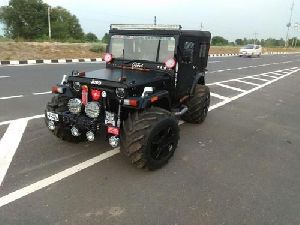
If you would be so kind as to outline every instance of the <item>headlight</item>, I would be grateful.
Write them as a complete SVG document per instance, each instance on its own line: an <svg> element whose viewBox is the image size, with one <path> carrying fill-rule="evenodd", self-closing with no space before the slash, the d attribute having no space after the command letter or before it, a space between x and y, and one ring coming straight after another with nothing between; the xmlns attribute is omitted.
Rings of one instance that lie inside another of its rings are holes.
<svg viewBox="0 0 300 225"><path fill-rule="evenodd" d="M74 99L70 99L68 103L68 107L70 112L74 114L79 114L81 112L82 104L81 100L77 98L72 98Z"/></svg>
<svg viewBox="0 0 300 225"><path fill-rule="evenodd" d="M99 116L100 112L100 104L97 102L88 102L85 107L85 112L88 117L93 118L97 118Z"/></svg>
<svg viewBox="0 0 300 225"><path fill-rule="evenodd" d="M117 87L116 92L117 97L122 98L122 99L125 98L125 89L123 88L118 88Z"/></svg>

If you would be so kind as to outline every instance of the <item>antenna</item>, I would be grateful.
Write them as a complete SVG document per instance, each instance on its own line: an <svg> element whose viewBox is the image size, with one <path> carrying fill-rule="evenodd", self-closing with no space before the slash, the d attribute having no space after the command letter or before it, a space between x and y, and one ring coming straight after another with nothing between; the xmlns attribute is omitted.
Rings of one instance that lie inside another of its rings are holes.
<svg viewBox="0 0 300 225"><path fill-rule="evenodd" d="M291 8L291 11L289 21L287 25L286 25L288 29L287 28L286 40L285 47L287 48L289 45L289 39L288 41L289 37L289 33L291 25L292 15L293 15L294 3L295 5L294 1L295 0L293 0Z"/></svg>
<svg viewBox="0 0 300 225"><path fill-rule="evenodd" d="M122 67L120 80L123 84L124 78L124 63L125 59L124 58L124 51L125 53L124 49L124 47L122 53L123 53L122 62Z"/></svg>

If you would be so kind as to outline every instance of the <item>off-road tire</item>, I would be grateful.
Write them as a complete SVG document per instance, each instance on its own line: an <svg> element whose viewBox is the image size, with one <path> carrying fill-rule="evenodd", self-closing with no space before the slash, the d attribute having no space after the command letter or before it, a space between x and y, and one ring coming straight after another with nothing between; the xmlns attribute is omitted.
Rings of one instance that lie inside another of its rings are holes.
<svg viewBox="0 0 300 225"><path fill-rule="evenodd" d="M189 123L193 123L198 124L202 123L205 119L207 115L209 104L210 106L210 91L208 87L204 85L197 84L195 88L194 96L189 99L187 103L188 111L180 117L184 120Z"/></svg>
<svg viewBox="0 0 300 225"><path fill-rule="evenodd" d="M68 108L67 103L68 105L69 98L65 96L61 96L56 94L51 98L50 102L47 103L45 113L45 122L48 127L48 123L47 112L53 112L55 113L68 111ZM71 133L70 127L64 125L64 124L60 122L56 122L56 126L52 133L59 138L66 141L76 143L83 141L84 141L84 135L81 135L77 137L74 137Z"/></svg>
<svg viewBox="0 0 300 225"><path fill-rule="evenodd" d="M138 168L146 168L150 170L154 170L160 168L166 164L173 155L177 146L179 138L179 128L177 119L168 111L157 107L153 107L141 112L131 113L123 124L123 128L121 134L121 152L129 158L132 164ZM162 152L162 147L157 147L159 142L163 146L165 156L160 159L154 157ZM162 143L158 137L163 137L167 132L170 137L166 139L167 141ZM168 141L170 144L167 145Z"/></svg>

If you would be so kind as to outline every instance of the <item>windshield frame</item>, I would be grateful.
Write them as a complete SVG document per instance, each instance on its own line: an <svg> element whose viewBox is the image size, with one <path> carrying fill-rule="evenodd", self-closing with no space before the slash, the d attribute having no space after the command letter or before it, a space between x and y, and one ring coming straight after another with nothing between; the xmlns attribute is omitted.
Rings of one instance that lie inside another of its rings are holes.
<svg viewBox="0 0 300 225"><path fill-rule="evenodd" d="M109 43L108 43L106 52L108 52L112 54L115 61L119 62L121 61L125 63L132 62L147 62L147 64L164 64L165 60L167 60L168 59L159 60L161 61L158 60L161 49L161 46L156 46L160 48L155 50L155 56L156 60L151 60L134 58L130 58L119 56L121 57L115 57L112 53L111 49L112 37L115 36L133 36L140 37L138 36L145 37L155 37L159 39L156 40L159 40L159 45L161 41L161 39L158 38L172 38L174 39L174 46L173 53L171 57L175 58L175 56L177 53L177 49L179 36L177 33L171 32L165 33L167 32L160 32L162 33L154 32L148 32L150 31L140 33L124 31L120 31L116 32L110 32L109 37ZM125 54L126 56L126 51Z"/></svg>

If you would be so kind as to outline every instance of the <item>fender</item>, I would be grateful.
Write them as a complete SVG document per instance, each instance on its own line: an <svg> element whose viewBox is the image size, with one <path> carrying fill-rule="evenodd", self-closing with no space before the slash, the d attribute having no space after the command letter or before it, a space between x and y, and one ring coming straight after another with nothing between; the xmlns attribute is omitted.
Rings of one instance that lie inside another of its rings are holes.
<svg viewBox="0 0 300 225"><path fill-rule="evenodd" d="M153 94L147 96L143 98L141 98L142 100L140 106L141 109L149 108L152 105L157 105L161 107L161 108L170 109L171 105L171 101L169 96L169 92L165 90L161 90L163 91L159 91L152 93Z"/></svg>
<svg viewBox="0 0 300 225"><path fill-rule="evenodd" d="M190 91L190 95L193 95L196 85L199 84L205 85L205 72L201 72L197 73L195 77Z"/></svg>

